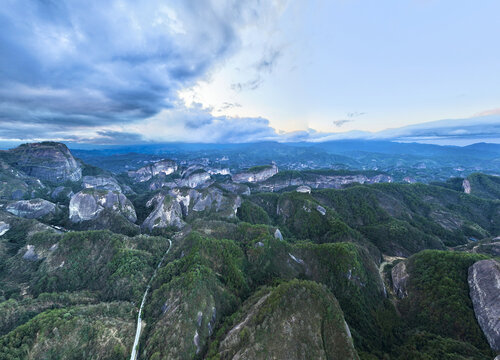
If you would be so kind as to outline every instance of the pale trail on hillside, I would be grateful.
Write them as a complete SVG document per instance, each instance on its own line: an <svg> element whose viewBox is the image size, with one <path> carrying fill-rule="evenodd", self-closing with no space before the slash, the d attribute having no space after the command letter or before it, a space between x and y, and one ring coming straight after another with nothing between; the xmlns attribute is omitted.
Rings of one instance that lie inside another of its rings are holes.
<svg viewBox="0 0 500 360"><path fill-rule="evenodd" d="M142 329L142 320L141 316L148 292L151 286L151 284L156 275L158 268L160 268L166 256L169 252L171 248L172 244L171 240L168 238L169 243L169 247L163 256L153 274L148 284L142 300L138 315L137 323L136 332L134 343L132 349L130 360L137 360L137 351L140 337Z"/></svg>

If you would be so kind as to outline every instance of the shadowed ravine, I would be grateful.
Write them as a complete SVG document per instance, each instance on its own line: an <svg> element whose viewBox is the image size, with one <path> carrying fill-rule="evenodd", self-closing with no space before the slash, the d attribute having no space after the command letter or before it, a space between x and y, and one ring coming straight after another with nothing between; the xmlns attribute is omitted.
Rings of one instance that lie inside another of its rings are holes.
<svg viewBox="0 0 500 360"><path fill-rule="evenodd" d="M141 316L148 292L150 288L151 284L155 277L158 269L162 266L164 259L171 249L172 243L170 239L168 239L169 243L169 247L158 264L157 268L155 269L153 274L148 284L143 297L140 307L138 315L137 323L136 332L134 343L132 349L130 360L137 360L137 353L139 342L140 337L142 329L142 320Z"/></svg>

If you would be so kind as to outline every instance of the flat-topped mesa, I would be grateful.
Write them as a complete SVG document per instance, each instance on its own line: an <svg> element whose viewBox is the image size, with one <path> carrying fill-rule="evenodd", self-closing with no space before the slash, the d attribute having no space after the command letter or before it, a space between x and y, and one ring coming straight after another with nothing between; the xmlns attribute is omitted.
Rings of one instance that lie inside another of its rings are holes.
<svg viewBox="0 0 500 360"><path fill-rule="evenodd" d="M272 165L256 166L249 169L243 172L233 175L232 178L233 181L239 183L254 183L264 181L268 179L278 173L278 167L273 163Z"/></svg>
<svg viewBox="0 0 500 360"><path fill-rule="evenodd" d="M308 170L299 172L297 171L282 171L277 175L263 181L258 187L260 191L278 191L290 187L298 186L297 192L308 192L308 189L319 189L332 188L339 189L349 184L356 183L365 184L382 183L386 182L389 183L393 181L392 177L386 174L372 171L362 171L332 170L327 169L323 170Z"/></svg>
<svg viewBox="0 0 500 360"><path fill-rule="evenodd" d="M137 170L128 172L128 176L132 178L137 182L144 182L149 180L153 177L159 174L169 175L177 171L178 167L177 163L172 160L164 159L157 162L148 165L141 168Z"/></svg>
<svg viewBox="0 0 500 360"><path fill-rule="evenodd" d="M24 172L28 175L39 179L43 181L47 181L55 183L62 183L68 181L79 181L82 177L82 168L72 155L67 146L61 143L53 142L43 142L39 143L34 143L24 144L14 149L8 151L9 162L15 167Z"/></svg>

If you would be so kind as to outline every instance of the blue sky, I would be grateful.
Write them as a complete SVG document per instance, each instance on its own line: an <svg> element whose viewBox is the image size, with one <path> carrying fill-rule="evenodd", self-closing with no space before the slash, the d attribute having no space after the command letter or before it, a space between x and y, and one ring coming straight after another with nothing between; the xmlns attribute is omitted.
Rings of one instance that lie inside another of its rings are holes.
<svg viewBox="0 0 500 360"><path fill-rule="evenodd" d="M318 141L341 138L380 138L443 143L500 142L500 49L497 45L500 32L500 3L496 1L381 0L377 1L332 0L216 1L140 1L27 1L5 0L0 11L0 141L56 140L103 143L137 143L147 141L234 142L266 140L290 141L299 140Z"/></svg>

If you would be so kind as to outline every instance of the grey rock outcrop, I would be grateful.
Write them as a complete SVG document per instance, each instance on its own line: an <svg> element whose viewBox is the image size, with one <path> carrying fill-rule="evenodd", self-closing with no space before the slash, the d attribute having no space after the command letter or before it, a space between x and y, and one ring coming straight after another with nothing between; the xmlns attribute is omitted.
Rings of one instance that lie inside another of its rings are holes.
<svg viewBox="0 0 500 360"><path fill-rule="evenodd" d="M326 214L326 209L323 207L319 205L317 205L316 209L321 215L325 216Z"/></svg>
<svg viewBox="0 0 500 360"><path fill-rule="evenodd" d="M205 187L211 184L210 183L211 177L209 173L203 170L198 170L186 175L177 183L179 187L185 187L194 188Z"/></svg>
<svg viewBox="0 0 500 360"><path fill-rule="evenodd" d="M69 216L71 221L75 223L96 219L104 209L110 209L113 211L122 215L131 222L135 222L137 218L135 210L131 202L121 193L115 191L91 189L86 189L77 193L71 198L69 206Z"/></svg>
<svg viewBox="0 0 500 360"><path fill-rule="evenodd" d="M279 229L276 229L275 233L274 234L274 238L279 240L282 241L284 240L282 234Z"/></svg>
<svg viewBox="0 0 500 360"><path fill-rule="evenodd" d="M165 159L154 163L150 164L135 171L129 171L128 174L129 177L133 178L134 181L139 182L144 182L149 180L153 177L160 174L169 175L177 171L178 167L177 163L174 161Z"/></svg>
<svg viewBox="0 0 500 360"><path fill-rule="evenodd" d="M34 245L27 245L27 250L23 256L22 258L26 260L33 261L35 261L39 259L37 254L36 254Z"/></svg>
<svg viewBox="0 0 500 360"><path fill-rule="evenodd" d="M29 200L22 200L11 203L7 205L6 210L10 213L16 216L31 219L38 219L56 212L56 205L53 203L43 199L31 199Z"/></svg>
<svg viewBox="0 0 500 360"><path fill-rule="evenodd" d="M500 352L500 264L491 258L490 260L482 260L475 263L468 269L468 280L470 292L470 296L473 304L475 314L479 324L491 348L495 351Z"/></svg>
<svg viewBox="0 0 500 360"><path fill-rule="evenodd" d="M60 183L68 181L79 181L82 176L82 170L79 164L72 155L68 148L63 143L45 142L37 143L23 144L16 148L9 151L9 156L12 165L30 176L35 177L43 181L49 181L55 183Z"/></svg>
<svg viewBox="0 0 500 360"><path fill-rule="evenodd" d="M264 181L268 179L278 173L278 167L274 164L267 166L260 166L248 169L249 170L233 175L232 180L237 183L255 183Z"/></svg>
<svg viewBox="0 0 500 360"><path fill-rule="evenodd" d="M297 192L302 193L311 193L311 189L310 187L305 185L303 185L299 186L296 190Z"/></svg>
<svg viewBox="0 0 500 360"><path fill-rule="evenodd" d="M469 194L471 193L471 186L469 180L465 179L464 179L462 183L462 187L464 191L464 193Z"/></svg>
<svg viewBox="0 0 500 360"><path fill-rule="evenodd" d="M3 221L0 221L0 236L4 235L10 228L10 224L7 223Z"/></svg>
<svg viewBox="0 0 500 360"><path fill-rule="evenodd" d="M326 189L330 188L339 189L346 185L353 183L368 184L390 182L394 181L391 176L383 174L379 174L372 176L368 176L364 174L358 174L342 175L318 173L313 171L311 171L306 174L294 175L293 173L289 176L271 177L257 186L260 191L279 191L288 187L298 186L297 191L306 193L310 191L310 189Z"/></svg>
<svg viewBox="0 0 500 360"><path fill-rule="evenodd" d="M147 207L155 207L143 224L143 227L152 230L153 228L170 227L182 228L187 220L198 217L213 216L220 218L235 218L237 210L241 205L241 197L238 195L225 193L220 189L216 187L210 187L203 189L175 188L168 191L164 191L156 195L147 203Z"/></svg>
<svg viewBox="0 0 500 360"><path fill-rule="evenodd" d="M153 211L150 214L145 220L141 226L151 231L155 228L160 228L173 227L179 229L185 226L185 223L183 219L183 211L180 202L169 195L160 193L156 195L147 203L146 207L154 207Z"/></svg>
<svg viewBox="0 0 500 360"><path fill-rule="evenodd" d="M122 189L118 183L115 179L109 176L84 176L82 179L82 188L93 188L103 190L108 190L113 191L122 192Z"/></svg>
<svg viewBox="0 0 500 360"><path fill-rule="evenodd" d="M402 299L408 296L407 285L409 277L409 274L407 273L406 264L403 260L396 265L392 268L391 275L393 284L393 288L394 292L398 298Z"/></svg>

